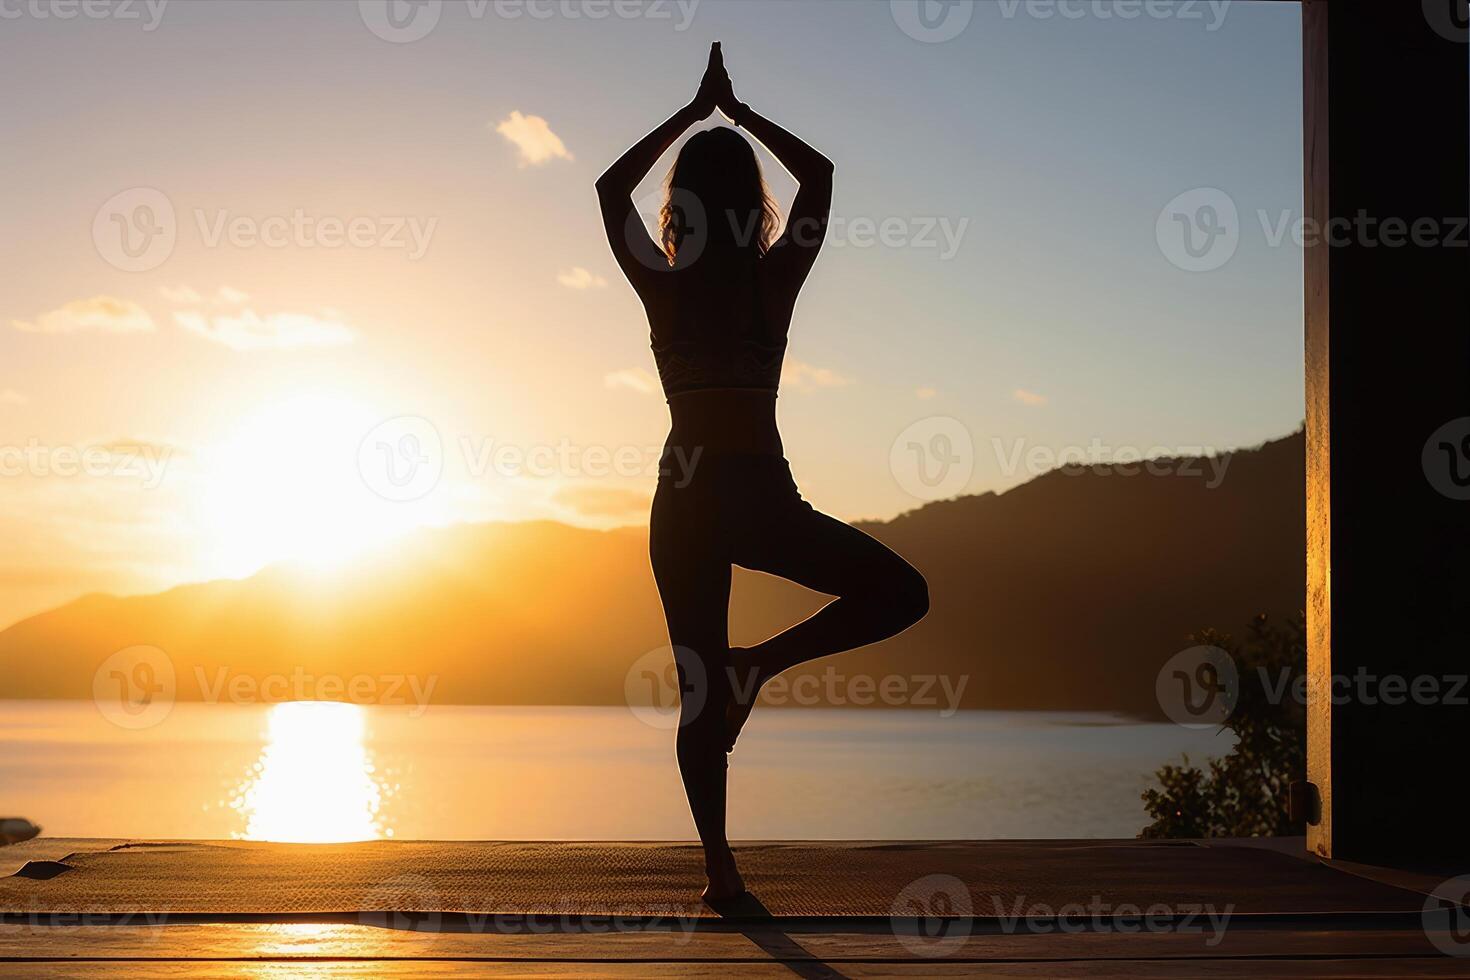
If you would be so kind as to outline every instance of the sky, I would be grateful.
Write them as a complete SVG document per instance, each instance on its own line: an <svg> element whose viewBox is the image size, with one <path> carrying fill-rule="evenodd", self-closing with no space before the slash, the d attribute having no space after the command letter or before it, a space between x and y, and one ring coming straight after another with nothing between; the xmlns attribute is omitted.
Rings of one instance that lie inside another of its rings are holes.
<svg viewBox="0 0 1470 980"><path fill-rule="evenodd" d="M1287 434L1302 422L1301 255L1288 230L1301 213L1300 23L1295 4L997 2L513 0L444 3L0 0L1 134L0 458L0 626L90 591L138 592L251 571L285 557L332 566L421 524L546 518L598 527L644 522L668 414L654 379L646 324L604 241L592 182L619 153L694 95L711 40L721 40L738 96L836 161L833 227L794 318L779 415L792 468L808 500L843 519L887 518L941 496L1008 489L1068 459L1227 450ZM788 205L795 185L765 157L771 188ZM648 213L669 155L638 192Z"/></svg>

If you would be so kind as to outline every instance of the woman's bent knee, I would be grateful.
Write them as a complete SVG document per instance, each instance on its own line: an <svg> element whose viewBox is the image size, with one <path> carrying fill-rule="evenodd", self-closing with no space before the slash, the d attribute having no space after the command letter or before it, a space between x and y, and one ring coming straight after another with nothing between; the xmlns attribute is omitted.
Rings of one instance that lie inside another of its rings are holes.
<svg viewBox="0 0 1470 980"><path fill-rule="evenodd" d="M916 624L926 616L930 607L930 598L927 582L923 575L911 566L907 566L907 570L902 577L896 596L897 611L905 627Z"/></svg>
<svg viewBox="0 0 1470 980"><path fill-rule="evenodd" d="M885 583L886 587L880 595L872 597L889 617L893 631L898 632L908 628L923 619L930 607L929 591L926 579L918 570L900 558Z"/></svg>

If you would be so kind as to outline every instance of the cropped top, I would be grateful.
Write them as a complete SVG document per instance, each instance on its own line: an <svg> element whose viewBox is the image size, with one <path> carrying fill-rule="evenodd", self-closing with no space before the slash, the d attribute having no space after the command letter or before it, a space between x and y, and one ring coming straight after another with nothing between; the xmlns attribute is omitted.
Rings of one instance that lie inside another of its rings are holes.
<svg viewBox="0 0 1470 980"><path fill-rule="evenodd" d="M773 327L762 305L759 274L751 276L749 303L734 302L717 309L710 296L677 297L671 324L653 326L651 346L665 396L670 399L691 391L718 389L778 390L787 343L786 329Z"/></svg>

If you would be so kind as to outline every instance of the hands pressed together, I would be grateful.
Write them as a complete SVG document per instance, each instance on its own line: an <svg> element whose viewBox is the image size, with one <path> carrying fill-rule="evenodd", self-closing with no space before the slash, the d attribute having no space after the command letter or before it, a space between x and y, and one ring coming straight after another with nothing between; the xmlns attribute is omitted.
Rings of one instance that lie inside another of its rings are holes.
<svg viewBox="0 0 1470 980"><path fill-rule="evenodd" d="M707 68L692 105L702 119L718 109L727 117L738 125L739 116L749 108L735 97L731 80L724 64L721 43L717 41L712 44Z"/></svg>

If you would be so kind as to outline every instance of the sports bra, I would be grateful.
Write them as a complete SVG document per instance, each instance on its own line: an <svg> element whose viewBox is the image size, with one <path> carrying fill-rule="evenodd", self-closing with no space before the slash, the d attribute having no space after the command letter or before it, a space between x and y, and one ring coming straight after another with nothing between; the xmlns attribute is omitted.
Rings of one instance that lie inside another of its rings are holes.
<svg viewBox="0 0 1470 980"><path fill-rule="evenodd" d="M652 327L651 347L666 399L693 391L716 389L778 390L787 342L786 329L771 329L761 299L759 271L752 276L751 301L745 317L732 308L726 316L703 310L692 316L684 307L695 305L710 306L708 296L694 303L684 303L683 289L676 295L675 314L668 328Z"/></svg>

